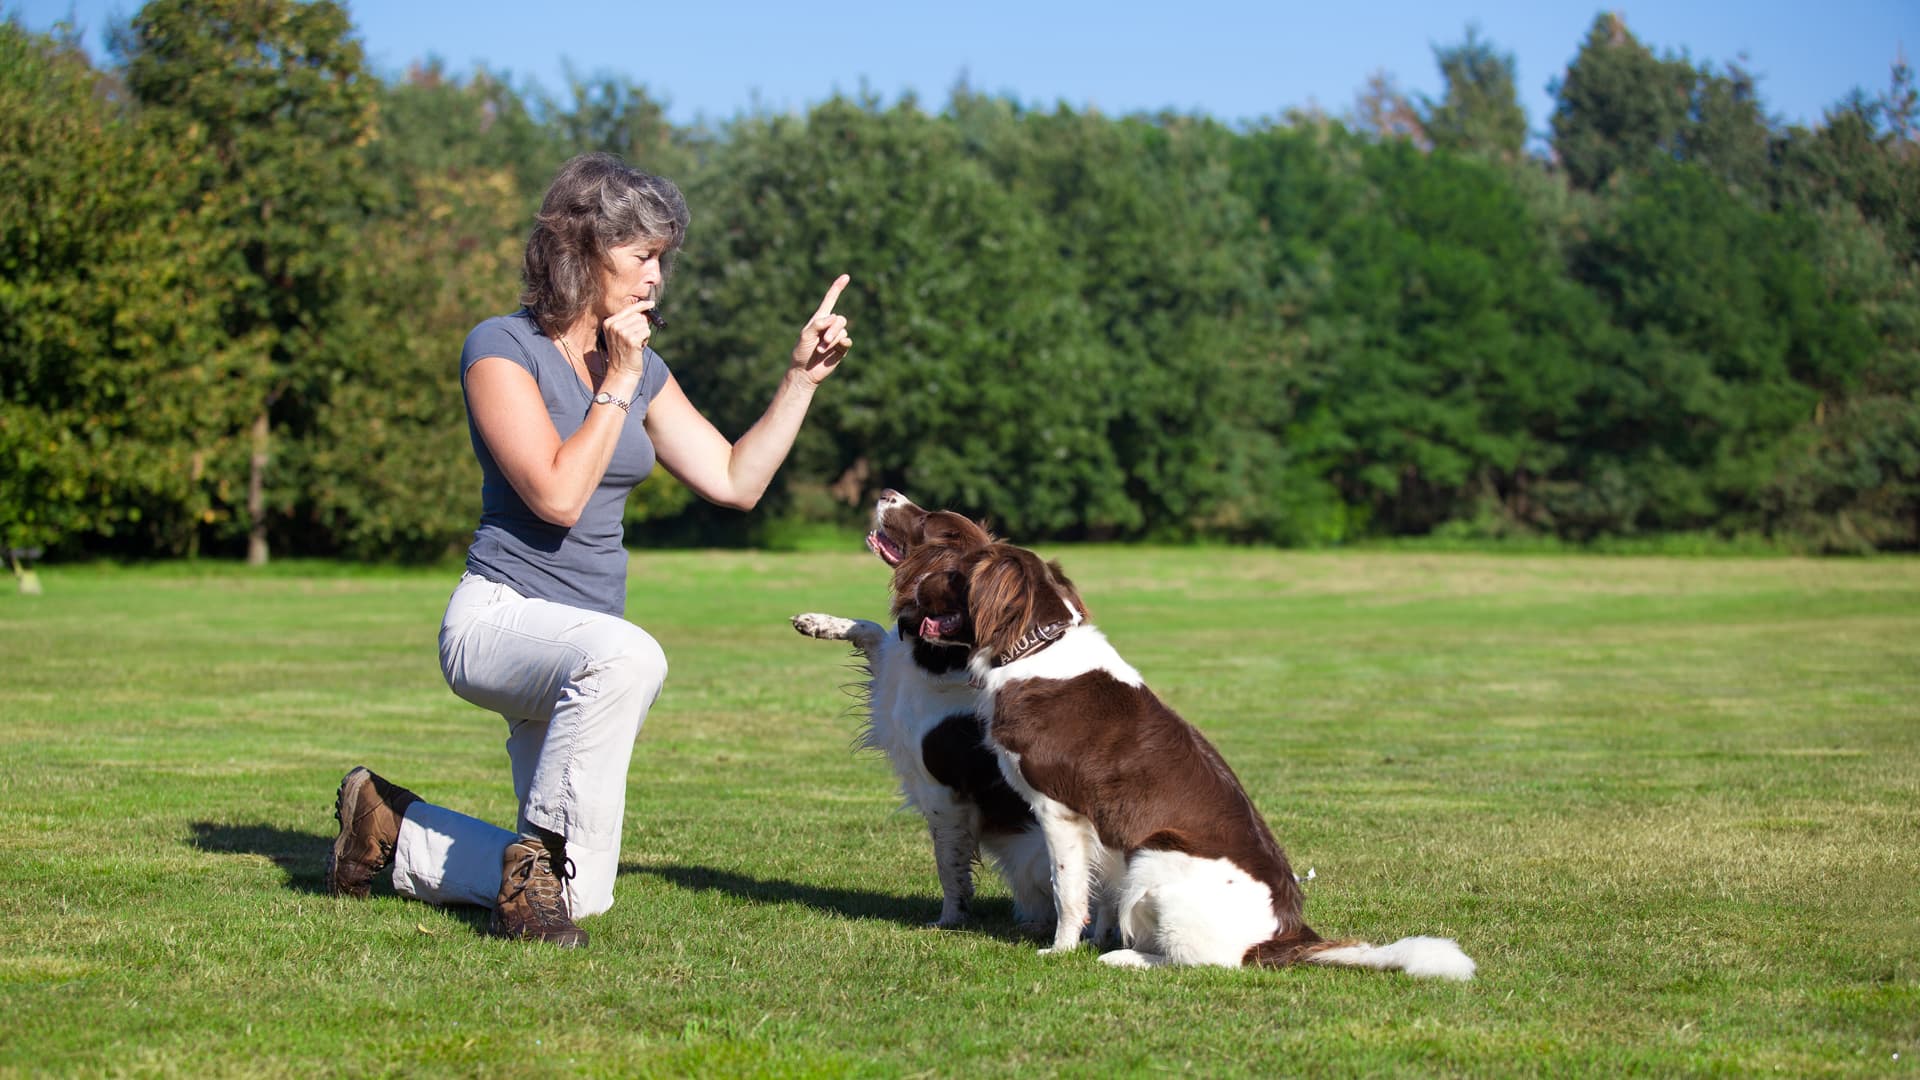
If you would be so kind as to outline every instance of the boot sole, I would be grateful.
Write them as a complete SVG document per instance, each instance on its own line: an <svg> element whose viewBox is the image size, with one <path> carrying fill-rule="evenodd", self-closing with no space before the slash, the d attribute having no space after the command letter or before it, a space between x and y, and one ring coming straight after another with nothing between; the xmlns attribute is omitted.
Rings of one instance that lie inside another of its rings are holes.
<svg viewBox="0 0 1920 1080"><path fill-rule="evenodd" d="M572 932L551 936L544 936L537 934L524 934L516 936L504 932L490 923L487 933L490 936L506 940L540 942L559 948L582 948L588 944L588 936L584 930L576 927Z"/></svg>
<svg viewBox="0 0 1920 1080"><path fill-rule="evenodd" d="M328 856L326 866L326 882L329 895L367 898L369 890L352 888L342 884L337 875L338 864L345 854L344 848L348 837L347 823L356 817L359 798L371 780L372 774L367 768L357 766L348 772L341 782L336 795L335 816L340 828Z"/></svg>

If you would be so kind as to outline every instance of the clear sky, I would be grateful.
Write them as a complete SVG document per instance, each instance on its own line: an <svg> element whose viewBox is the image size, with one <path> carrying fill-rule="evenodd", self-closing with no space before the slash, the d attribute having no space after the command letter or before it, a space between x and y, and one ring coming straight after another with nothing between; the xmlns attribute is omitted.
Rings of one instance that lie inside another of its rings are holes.
<svg viewBox="0 0 1920 1080"><path fill-rule="evenodd" d="M1756 73L1767 111L1789 122L1811 123L1854 88L1882 91L1898 53L1920 60L1920 0L1569 2L1562 0L1378 0L1374 3L1210 2L1167 3L974 0L957 4L693 0L671 5L580 0L547 6L519 0L359 0L348 5L374 70L390 77L431 55L459 74L477 65L562 92L568 67L584 75L613 71L644 85L678 123L723 121L745 111L799 111L832 95L871 92L890 104L909 91L936 112L957 81L1039 108L1061 103L1118 114L1167 108L1242 122L1314 103L1336 114L1346 111L1371 72L1386 71L1409 93L1441 93L1432 47L1460 41L1471 22L1500 50L1515 55L1523 106L1536 133L1545 131L1552 104L1547 86L1569 63L1597 12L1617 9L1643 43L1720 66L1737 60ZM98 57L106 26L138 10L134 0L0 0L0 7L38 31L71 16Z"/></svg>

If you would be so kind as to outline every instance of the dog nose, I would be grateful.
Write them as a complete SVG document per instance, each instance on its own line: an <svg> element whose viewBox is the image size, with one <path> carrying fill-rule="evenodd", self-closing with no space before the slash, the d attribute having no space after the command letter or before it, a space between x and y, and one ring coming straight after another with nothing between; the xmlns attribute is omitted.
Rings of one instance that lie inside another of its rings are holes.
<svg viewBox="0 0 1920 1080"><path fill-rule="evenodd" d="M889 488L883 490L880 494L878 500L881 504L887 504L896 503L903 500L903 496L893 489Z"/></svg>

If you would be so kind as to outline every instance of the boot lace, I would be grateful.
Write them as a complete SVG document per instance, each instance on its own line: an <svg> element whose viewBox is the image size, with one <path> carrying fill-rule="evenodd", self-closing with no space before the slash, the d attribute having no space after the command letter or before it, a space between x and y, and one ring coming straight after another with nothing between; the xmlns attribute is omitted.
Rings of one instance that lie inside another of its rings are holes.
<svg viewBox="0 0 1920 1080"><path fill-rule="evenodd" d="M524 894L535 919L543 926L567 925L570 919L564 884L575 877L574 863L562 853L551 852L543 853L530 847L527 855L516 864L510 872L515 884L514 895Z"/></svg>

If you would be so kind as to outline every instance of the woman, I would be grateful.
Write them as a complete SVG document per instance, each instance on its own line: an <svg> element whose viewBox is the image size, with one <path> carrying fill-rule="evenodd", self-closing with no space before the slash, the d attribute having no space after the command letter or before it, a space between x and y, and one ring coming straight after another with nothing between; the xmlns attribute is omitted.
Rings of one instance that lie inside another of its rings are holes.
<svg viewBox="0 0 1920 1080"><path fill-rule="evenodd" d="M503 715L520 813L513 832L432 804L360 767L342 779L335 809L341 828L327 862L330 893L365 897L373 875L392 864L395 889L428 902L491 905L490 934L582 946L587 935L573 922L611 907L631 747L668 671L655 639L623 617L627 555L621 544L623 503L656 462L711 503L753 508L790 449L817 385L832 373L851 345L845 318L832 311L849 278L840 275L801 331L788 368L764 416L732 444L691 405L660 357L648 347L661 288L689 221L685 201L672 182L633 170L608 154L569 160L545 194L524 258L522 311L484 321L469 334L460 363L471 437L483 474L481 521L439 633L442 670L457 695Z"/></svg>

